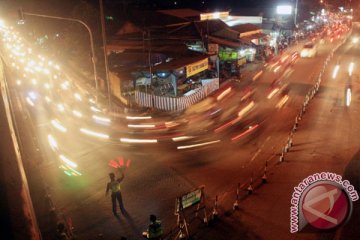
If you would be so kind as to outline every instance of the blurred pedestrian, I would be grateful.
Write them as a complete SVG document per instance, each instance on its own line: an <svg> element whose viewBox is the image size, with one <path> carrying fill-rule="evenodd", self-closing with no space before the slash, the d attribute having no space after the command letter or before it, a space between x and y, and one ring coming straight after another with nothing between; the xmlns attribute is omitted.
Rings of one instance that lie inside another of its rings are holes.
<svg viewBox="0 0 360 240"><path fill-rule="evenodd" d="M107 183L106 192L106 197L108 194L110 190L111 192L112 207L114 216L118 216L117 213L116 201L118 201L119 206L121 211L123 214L126 212L124 207L123 204L122 196L121 191L121 182L122 182L124 178L124 174L122 171L118 171L121 173L121 176L116 179L115 178L115 174L113 173L109 173L110 180L111 181Z"/></svg>
<svg viewBox="0 0 360 240"><path fill-rule="evenodd" d="M162 239L163 231L161 224L161 221L157 219L157 218L155 215L151 214L150 217L150 223L146 232L143 232L143 236L148 239L155 240L160 240Z"/></svg>

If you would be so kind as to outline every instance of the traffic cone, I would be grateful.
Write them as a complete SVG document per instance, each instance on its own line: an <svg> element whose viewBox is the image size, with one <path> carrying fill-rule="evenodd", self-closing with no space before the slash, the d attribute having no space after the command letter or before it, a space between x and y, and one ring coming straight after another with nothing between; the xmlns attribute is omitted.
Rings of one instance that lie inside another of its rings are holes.
<svg viewBox="0 0 360 240"><path fill-rule="evenodd" d="M266 171L265 169L264 174L262 177L262 181L263 185L265 183L267 183L267 178Z"/></svg>
<svg viewBox="0 0 360 240"><path fill-rule="evenodd" d="M236 200L233 205L233 210L238 210L239 209L239 205L238 200L239 198L240 184L238 184L236 194Z"/></svg>
<svg viewBox="0 0 360 240"><path fill-rule="evenodd" d="M217 219L218 216L217 205L218 200L218 196L216 195L214 207L212 213L212 215L213 219Z"/></svg>
<svg viewBox="0 0 360 240"><path fill-rule="evenodd" d="M237 198L233 205L233 210L238 210L239 209L239 205L238 200Z"/></svg>
<svg viewBox="0 0 360 240"><path fill-rule="evenodd" d="M248 195L251 195L253 192L252 181L253 183L252 177L251 179L248 189L247 187Z"/></svg>

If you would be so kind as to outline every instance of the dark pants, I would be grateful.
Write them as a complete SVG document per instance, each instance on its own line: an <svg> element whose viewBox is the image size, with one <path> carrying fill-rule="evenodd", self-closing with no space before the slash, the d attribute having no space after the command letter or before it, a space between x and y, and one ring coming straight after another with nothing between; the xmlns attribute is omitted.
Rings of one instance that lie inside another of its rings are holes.
<svg viewBox="0 0 360 240"><path fill-rule="evenodd" d="M124 209L122 198L121 191L117 191L119 192L112 193L111 196L112 202L113 212L115 215L117 211L116 206L116 198L119 204L120 209L122 213L125 213L125 207Z"/></svg>

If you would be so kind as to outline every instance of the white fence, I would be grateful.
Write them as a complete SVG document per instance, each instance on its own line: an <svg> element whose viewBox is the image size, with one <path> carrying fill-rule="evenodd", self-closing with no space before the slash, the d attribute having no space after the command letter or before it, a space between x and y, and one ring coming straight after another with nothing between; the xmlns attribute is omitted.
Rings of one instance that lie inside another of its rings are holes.
<svg viewBox="0 0 360 240"><path fill-rule="evenodd" d="M192 105L200 101L219 88L219 79L212 79L207 83L200 88L196 89L194 93L188 96L183 96L175 98L176 97L170 97L158 96L138 91L135 91L135 102L139 105L143 107L150 107L159 109L167 111L176 111L183 110Z"/></svg>

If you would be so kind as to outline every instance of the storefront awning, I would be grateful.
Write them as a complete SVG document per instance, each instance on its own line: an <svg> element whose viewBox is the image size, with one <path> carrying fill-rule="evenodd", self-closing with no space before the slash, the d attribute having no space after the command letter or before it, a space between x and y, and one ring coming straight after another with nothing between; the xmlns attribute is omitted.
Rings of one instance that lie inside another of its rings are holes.
<svg viewBox="0 0 360 240"><path fill-rule="evenodd" d="M250 41L254 39L259 39L263 38L268 37L268 35L263 33L257 33L255 34L254 34L247 36L239 38L242 40Z"/></svg>
<svg viewBox="0 0 360 240"><path fill-rule="evenodd" d="M200 55L186 56L176 59L174 59L168 62L154 66L153 69L153 71L168 71L175 70L180 68L185 67L189 65L205 59L209 58L209 55L204 55L198 54Z"/></svg>

